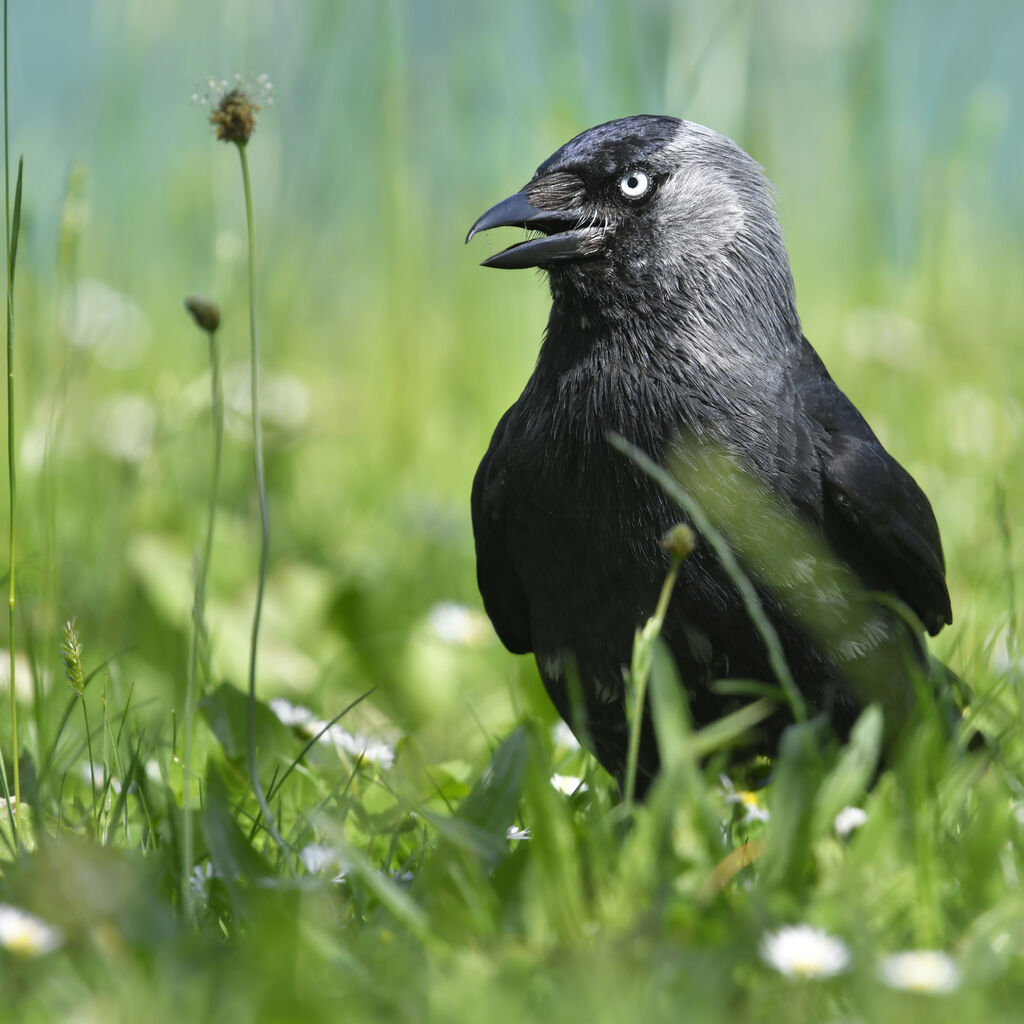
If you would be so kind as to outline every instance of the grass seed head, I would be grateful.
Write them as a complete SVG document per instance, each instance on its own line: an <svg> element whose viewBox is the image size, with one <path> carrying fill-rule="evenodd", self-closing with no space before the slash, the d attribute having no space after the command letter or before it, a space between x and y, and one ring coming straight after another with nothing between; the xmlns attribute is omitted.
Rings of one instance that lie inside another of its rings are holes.
<svg viewBox="0 0 1024 1024"><path fill-rule="evenodd" d="M62 645L62 653L66 677L74 692L80 697L84 695L85 682L82 664L82 649L75 618L67 621L64 627L64 641Z"/></svg>
<svg viewBox="0 0 1024 1024"><path fill-rule="evenodd" d="M214 127L217 139L242 146L246 145L256 126L258 114L262 107L272 104L273 85L265 73L251 83L238 74L231 83L208 78L204 93L195 92L193 100L210 108L209 121Z"/></svg>
<svg viewBox="0 0 1024 1024"><path fill-rule="evenodd" d="M242 89L232 89L222 97L218 105L209 115L210 122L215 128L217 138L222 141L243 144L247 143L256 125L256 116L260 108L258 104L253 104Z"/></svg>
<svg viewBox="0 0 1024 1024"><path fill-rule="evenodd" d="M219 307L212 301L202 296L196 295L186 296L185 307L197 325L204 331L211 334L217 330L220 324L221 314Z"/></svg>
<svg viewBox="0 0 1024 1024"><path fill-rule="evenodd" d="M676 563L681 562L691 554L694 549L696 541L692 530L687 524L679 523L667 530L661 540L661 546Z"/></svg>

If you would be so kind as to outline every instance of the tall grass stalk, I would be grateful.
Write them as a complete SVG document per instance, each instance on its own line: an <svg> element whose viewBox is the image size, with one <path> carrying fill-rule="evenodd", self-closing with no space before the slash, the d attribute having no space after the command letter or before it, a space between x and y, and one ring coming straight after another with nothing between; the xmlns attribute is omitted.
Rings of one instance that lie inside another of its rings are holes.
<svg viewBox="0 0 1024 1024"><path fill-rule="evenodd" d="M1005 488L1001 483L996 490L996 515L1002 543L1004 572L1006 581L1007 621L1005 629L1005 638L1006 658L1009 669L1008 676L1014 689L1017 702L1018 721L1024 729L1024 679L1021 672L1018 602L1014 569L1015 562L1012 527L1006 504Z"/></svg>
<svg viewBox="0 0 1024 1024"><path fill-rule="evenodd" d="M190 913L192 908L193 892L190 882L194 857L193 819L191 806L193 721L195 712L196 684L200 648L206 640L205 619L205 604L209 569L211 558L222 460L224 417L217 330L220 312L210 305L199 308L195 299L188 299L186 306L206 333L208 340L211 381L211 415L213 434L213 455L205 537L197 569L193 609L193 624L186 690L182 796L183 818L183 847L182 898ZM208 682L209 670L209 653L207 649L204 664Z"/></svg>
<svg viewBox="0 0 1024 1024"><path fill-rule="evenodd" d="M637 630L633 649L630 676L630 727L627 752L627 769L624 792L625 806L632 807L635 795L639 748L647 686L653 661L655 643L660 635L681 564L692 550L694 542L692 530L680 523L663 538L662 545L670 554L671 566L662 585L655 611L642 628Z"/></svg>
<svg viewBox="0 0 1024 1024"><path fill-rule="evenodd" d="M15 645L15 552L16 530L15 525L16 493L14 377L14 313L13 290L20 217L23 167L23 161L19 160L13 215L11 210L9 176L8 49L8 4L3 0L3 73L4 121L5 221L7 269L6 294L7 334L7 401L9 505L9 644L10 696L14 793L13 833L16 838L21 805ZM10 809L10 795L7 784L6 769L4 765L3 777L5 792Z"/></svg>
<svg viewBox="0 0 1024 1024"><path fill-rule="evenodd" d="M780 639L774 626L763 609L755 587L741 567L737 558L726 540L714 527L700 504L684 489L670 472L651 460L644 452L617 434L608 434L609 443L629 458L652 479L688 514L698 532L709 544L741 597L748 615L764 643L770 665L796 721L801 722L808 720L806 706L788 666Z"/></svg>
<svg viewBox="0 0 1024 1024"><path fill-rule="evenodd" d="M81 643L75 618L65 622L62 654L66 679L80 702L82 709L89 764L94 832L98 831L97 794L95 772L95 762L92 747L91 731L89 725L85 692L87 681L83 668Z"/></svg>
<svg viewBox="0 0 1024 1024"><path fill-rule="evenodd" d="M274 839L287 863L289 850L278 830L259 778L255 752L256 712L256 699L255 692L258 642L270 542L270 526L265 477L259 395L260 389L260 363L255 311L255 292L254 273L255 251L254 220L251 181L245 141L236 142L240 158L246 213L248 249L248 280L251 372L250 376L254 463L260 515L260 554L256 597L251 634L248 687L247 728L247 760L252 788L265 821L265 827Z"/></svg>

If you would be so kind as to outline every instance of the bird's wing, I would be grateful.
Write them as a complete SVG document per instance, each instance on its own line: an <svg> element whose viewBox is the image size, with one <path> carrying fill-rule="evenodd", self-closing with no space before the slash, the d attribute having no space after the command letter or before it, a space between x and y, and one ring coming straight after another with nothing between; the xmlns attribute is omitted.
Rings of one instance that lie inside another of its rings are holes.
<svg viewBox="0 0 1024 1024"><path fill-rule="evenodd" d="M528 600L520 578L509 556L504 525L504 503L507 459L501 458L501 449L511 411L510 409L498 424L488 449L474 477L471 506L476 552L478 585L486 611L500 639L511 652L519 654L533 650Z"/></svg>
<svg viewBox="0 0 1024 1024"><path fill-rule="evenodd" d="M852 566L868 588L894 593L918 616L933 636L953 619L945 575L945 565L937 523L927 497L907 471L886 451L856 408L831 379L815 355L812 365L804 368L815 376L813 387L800 389L821 430L817 449L823 477L823 522L826 538L837 554Z"/></svg>

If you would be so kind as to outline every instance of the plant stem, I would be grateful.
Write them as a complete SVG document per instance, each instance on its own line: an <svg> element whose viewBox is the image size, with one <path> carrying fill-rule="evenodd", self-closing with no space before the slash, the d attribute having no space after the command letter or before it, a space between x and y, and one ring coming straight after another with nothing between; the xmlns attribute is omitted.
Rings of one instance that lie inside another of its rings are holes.
<svg viewBox="0 0 1024 1024"><path fill-rule="evenodd" d="M10 690L14 791L14 818L15 828L20 817L20 779L15 650L15 522L16 498L14 379L14 339L13 328L14 314L13 295L14 265L13 248L17 243L17 222L12 232L11 218L9 173L8 59L8 3L3 1L3 57L5 209L5 225L7 276L6 301L7 327L7 406L9 498L9 624ZM16 206L20 206L21 171L19 166ZM6 789L6 771L4 777Z"/></svg>
<svg viewBox="0 0 1024 1024"><path fill-rule="evenodd" d="M205 637L205 604L208 575L211 558L221 466L223 439L223 403L216 330L208 331L211 378L211 412L214 440L212 475L209 497L205 539L198 568L193 608L193 626L186 692L182 799L183 815L183 854L182 897L190 914L192 907L192 889L190 884L194 855L192 809L190 802L192 775L192 739L196 692L196 680L200 649ZM204 673L209 680L209 652L204 650Z"/></svg>
<svg viewBox="0 0 1024 1024"><path fill-rule="evenodd" d="M201 632L205 631L204 617L207 581L212 554L212 547L222 459L224 424L223 394L220 373L219 350L216 339L216 332L209 332L209 340L211 375L211 412L214 435L214 453L206 536L200 571L201 590L197 590L199 627ZM203 648L205 681L210 681L210 655L208 640Z"/></svg>
<svg viewBox="0 0 1024 1024"><path fill-rule="evenodd" d="M678 575L682 558L673 558L671 567L663 583L654 614L649 618L642 630L637 631L630 674L632 687L632 703L627 753L627 771L624 789L624 802L627 807L632 806L635 797L640 738L647 685L650 676L653 654L653 646L663 627L669 603Z"/></svg>
<svg viewBox="0 0 1024 1024"><path fill-rule="evenodd" d="M255 312L254 264L255 260L254 222L251 183L245 143L238 143L243 182L248 236L248 279L251 357L251 405L253 436L254 465L259 503L261 534L259 570L250 646L247 721L247 758L251 784L268 830L288 863L288 848L278 830L259 778L255 752L256 704L255 690L258 638L269 552L270 528L266 491L259 398L259 372L260 364Z"/></svg>
<svg viewBox="0 0 1024 1024"><path fill-rule="evenodd" d="M84 691L80 696L86 735L90 774L90 780L92 799L93 837L95 838L98 828L98 822L97 795L95 775L95 765L91 739L91 733L88 721L87 708Z"/></svg>
<svg viewBox="0 0 1024 1024"><path fill-rule="evenodd" d="M670 472L651 460L644 452L618 434L610 433L608 439L611 445L624 454L660 486L667 496L674 500L688 515L696 532L704 537L739 593L748 615L765 646L769 663L784 694L794 718L800 723L808 719L806 705L789 669L778 633L762 607L756 588L747 576L727 541L714 527L699 502L683 488Z"/></svg>

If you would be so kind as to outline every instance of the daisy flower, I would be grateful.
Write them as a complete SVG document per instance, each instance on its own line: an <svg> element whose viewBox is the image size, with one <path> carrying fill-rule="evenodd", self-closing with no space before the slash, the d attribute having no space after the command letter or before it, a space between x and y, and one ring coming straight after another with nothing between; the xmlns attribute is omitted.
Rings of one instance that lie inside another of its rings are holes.
<svg viewBox="0 0 1024 1024"><path fill-rule="evenodd" d="M885 957L879 963L878 972L882 981L891 988L930 994L943 994L955 990L959 985L961 978L960 969L954 960L944 952L931 950L902 951Z"/></svg>
<svg viewBox="0 0 1024 1024"><path fill-rule="evenodd" d="M552 741L556 747L569 751L574 751L580 748L579 741L567 723L563 721L559 721L551 730Z"/></svg>
<svg viewBox="0 0 1024 1024"><path fill-rule="evenodd" d="M561 793L565 795L570 796L578 792L586 792L589 788L585 782L580 778L576 776L553 773L550 780L553 787Z"/></svg>
<svg viewBox="0 0 1024 1024"><path fill-rule="evenodd" d="M269 706L279 720L286 726L300 729L305 732L315 719L313 711L300 705L296 705L282 698L274 698L269 701Z"/></svg>
<svg viewBox="0 0 1024 1024"><path fill-rule="evenodd" d="M740 824L750 824L754 822L766 822L770 820L770 812L760 804L759 798L756 792L748 790L737 791L730 778L723 774L719 779L725 793L725 803L742 809L743 813Z"/></svg>
<svg viewBox="0 0 1024 1024"><path fill-rule="evenodd" d="M348 755L369 762L386 769L393 766L395 759L395 750L392 745L382 740L350 732L336 723L331 725L319 718L308 708L294 704L282 698L274 698L268 704L281 723L296 730L311 738L320 734L320 742L332 742L336 749Z"/></svg>
<svg viewBox="0 0 1024 1024"><path fill-rule="evenodd" d="M349 869L349 865L338 850L331 846L319 843L311 843L301 849L299 855L303 865L310 874L319 875L330 875L332 882L338 883L343 881Z"/></svg>
<svg viewBox="0 0 1024 1024"><path fill-rule="evenodd" d="M387 769L393 766L395 759L395 748L384 741L359 734L350 733L335 723L327 731L324 737L334 743L335 747L353 757L370 762L381 768Z"/></svg>
<svg viewBox="0 0 1024 1024"><path fill-rule="evenodd" d="M0 946L17 956L28 957L44 955L58 948L63 942L63 936L60 930L32 914L11 905L0 904Z"/></svg>
<svg viewBox="0 0 1024 1024"><path fill-rule="evenodd" d="M842 838L847 837L851 832L865 824L868 818L866 811L858 807L846 806L835 816L834 827L837 835Z"/></svg>
<svg viewBox="0 0 1024 1024"><path fill-rule="evenodd" d="M842 940L810 925L784 926L776 931L766 933L761 942L759 952L763 961L784 975L804 979L821 979L836 975L846 970L850 962L850 951Z"/></svg>
<svg viewBox="0 0 1024 1024"><path fill-rule="evenodd" d="M492 634L489 619L479 611L451 601L446 601L434 605L428 613L427 620L429 628L435 637L452 646L470 648L482 646L488 642Z"/></svg>

